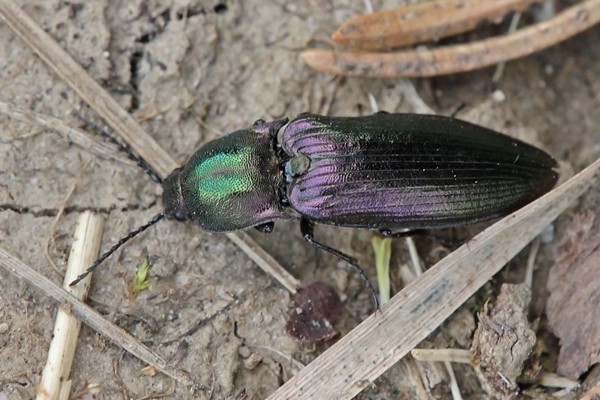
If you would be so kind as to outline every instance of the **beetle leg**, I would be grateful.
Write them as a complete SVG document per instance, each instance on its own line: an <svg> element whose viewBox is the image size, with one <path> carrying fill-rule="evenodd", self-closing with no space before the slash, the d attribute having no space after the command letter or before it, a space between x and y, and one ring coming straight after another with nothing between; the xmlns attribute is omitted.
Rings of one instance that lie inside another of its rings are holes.
<svg viewBox="0 0 600 400"><path fill-rule="evenodd" d="M274 228L274 222L272 221L270 222L268 222L254 226L255 229L263 233L267 233L268 234L272 232Z"/></svg>
<svg viewBox="0 0 600 400"><path fill-rule="evenodd" d="M396 239L397 238L409 237L414 236L425 236L429 237L433 240L447 247L456 247L461 245L465 243L465 240L461 239L449 239L434 235L432 235L430 230L424 229L415 229L406 231L398 232L393 232L389 229L385 228L382 228L378 230L383 237Z"/></svg>
<svg viewBox="0 0 600 400"><path fill-rule="evenodd" d="M465 102L461 102L456 108L450 115L451 118L455 118L457 114L461 111L466 107L466 103Z"/></svg>
<svg viewBox="0 0 600 400"><path fill-rule="evenodd" d="M372 295L374 304L377 310L380 310L380 304L376 292L364 270L360 266L357 259L336 249L319 242L314 239L314 223L303 216L300 220L300 225L302 236L307 242L315 247L328 252L347 262L354 267L360 276L365 280L366 284Z"/></svg>
<svg viewBox="0 0 600 400"><path fill-rule="evenodd" d="M380 234L384 237L389 238L399 238L420 235L424 235L428 234L428 230L424 229L414 229L405 231L397 232L392 232L390 229L384 228L378 230Z"/></svg>

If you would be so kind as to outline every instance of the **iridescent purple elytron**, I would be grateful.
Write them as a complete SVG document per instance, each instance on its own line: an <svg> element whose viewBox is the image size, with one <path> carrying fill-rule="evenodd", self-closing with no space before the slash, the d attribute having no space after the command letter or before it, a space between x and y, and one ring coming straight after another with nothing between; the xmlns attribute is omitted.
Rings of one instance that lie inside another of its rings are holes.
<svg viewBox="0 0 600 400"><path fill-rule="evenodd" d="M430 115L408 114L378 114L367 117L353 118L335 118L312 115L302 115L287 126L279 141L288 158L287 165L293 165L296 158L306 160L300 168L287 168L287 183L285 192L290 205L303 216L315 222L347 227L428 229L464 225L505 215L532 201L553 187L558 176L552 169L556 164L552 158L541 150L517 140L482 127L452 118Z"/></svg>

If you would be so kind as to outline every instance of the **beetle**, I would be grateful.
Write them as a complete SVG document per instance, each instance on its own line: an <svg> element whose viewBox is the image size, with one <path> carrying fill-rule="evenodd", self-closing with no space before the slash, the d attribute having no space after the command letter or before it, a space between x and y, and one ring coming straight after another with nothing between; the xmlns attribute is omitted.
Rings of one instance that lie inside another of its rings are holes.
<svg viewBox="0 0 600 400"><path fill-rule="evenodd" d="M258 120L248 129L239 130L209 142L198 149L184 166L176 169L162 182L164 210L145 225L130 233L104 254L72 284L79 281L126 241L165 217L182 221L192 221L208 232L226 232L255 228L265 233L272 232L276 220L299 220L302 236L310 244L337 256L355 267L374 295L374 289L355 258L314 239L315 223L345 227L378 229L383 236L398 237L420 233L425 230L461 226L504 216L544 194L554 186L558 178L555 160L545 152L531 145L484 127L454 118L436 115L379 113L360 117L331 117L304 113L289 122L286 117L269 122Z"/></svg>

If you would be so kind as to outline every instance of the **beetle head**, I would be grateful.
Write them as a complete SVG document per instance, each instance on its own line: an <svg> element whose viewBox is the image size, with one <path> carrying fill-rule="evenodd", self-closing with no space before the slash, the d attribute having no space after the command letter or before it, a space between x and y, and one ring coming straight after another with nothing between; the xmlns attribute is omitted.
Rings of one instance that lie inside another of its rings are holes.
<svg viewBox="0 0 600 400"><path fill-rule="evenodd" d="M180 176L182 168L177 168L171 172L171 174L163 181L163 193L162 198L165 214L169 218L181 221L185 221L189 219L189 213L182 195L182 192L180 182Z"/></svg>

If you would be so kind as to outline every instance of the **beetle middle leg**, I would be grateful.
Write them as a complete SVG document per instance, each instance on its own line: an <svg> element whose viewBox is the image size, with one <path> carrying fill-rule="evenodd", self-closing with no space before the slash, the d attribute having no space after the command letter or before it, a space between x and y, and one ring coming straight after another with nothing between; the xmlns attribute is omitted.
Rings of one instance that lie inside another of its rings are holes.
<svg viewBox="0 0 600 400"><path fill-rule="evenodd" d="M300 220L300 227L303 238L309 243L315 247L328 252L347 262L355 268L361 277L365 280L366 284L372 295L375 306L378 311L380 308L380 304L375 290L364 270L360 266L357 259L336 249L319 242L314 239L314 223L306 218L302 217Z"/></svg>

